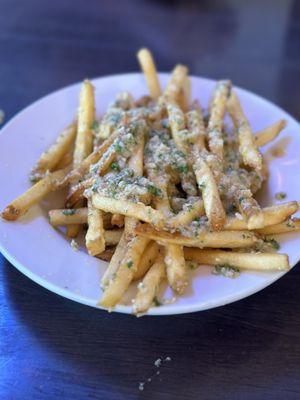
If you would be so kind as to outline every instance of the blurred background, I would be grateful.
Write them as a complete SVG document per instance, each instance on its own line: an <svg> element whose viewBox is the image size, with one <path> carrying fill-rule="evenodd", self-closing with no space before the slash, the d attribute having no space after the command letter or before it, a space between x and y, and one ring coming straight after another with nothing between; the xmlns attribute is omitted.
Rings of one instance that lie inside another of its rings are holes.
<svg viewBox="0 0 300 400"><path fill-rule="evenodd" d="M295 268L270 287L244 300L219 308L199 313L158 318L148 317L137 319L127 315L110 314L78 304L57 296L35 284L16 270L0 254L0 400L96 399L111 400L135 399L196 400L272 400L276 399L295 400L300 398L299 375L300 321L299 268ZM143 45L153 50L160 71L169 71L178 61L188 64L191 74L217 79L230 78L236 84L261 95L274 102L299 119L300 109L300 0L72 0L0 0L0 106L5 112L5 122L24 107L50 92L83 79L138 70L135 53ZM141 393L138 389L139 383L156 374L154 360L168 356L173 360L161 368L161 376L154 379Z"/></svg>
<svg viewBox="0 0 300 400"><path fill-rule="evenodd" d="M258 93L279 104L297 117L300 112L300 84L297 80L300 71L299 30L300 1L293 0L253 0L249 1L231 0L87 0L56 0L52 1L28 0L0 0L0 52L1 56L0 71L0 101L8 117L34 100L54 90L84 78L138 70L135 54L138 48L145 45L153 51L160 71L170 70L176 62L184 62L189 66L192 74L218 79L230 77L236 84Z"/></svg>

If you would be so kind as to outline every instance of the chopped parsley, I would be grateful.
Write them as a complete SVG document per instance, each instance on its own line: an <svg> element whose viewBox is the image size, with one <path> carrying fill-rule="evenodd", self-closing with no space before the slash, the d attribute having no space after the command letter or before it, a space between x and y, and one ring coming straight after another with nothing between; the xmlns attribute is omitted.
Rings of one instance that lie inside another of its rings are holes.
<svg viewBox="0 0 300 400"><path fill-rule="evenodd" d="M119 162L113 162L110 167L112 170L120 172L120 167L118 163Z"/></svg>
<svg viewBox="0 0 300 400"><path fill-rule="evenodd" d="M265 238L264 241L265 243L270 245L273 249L278 250L280 249L280 244L273 238L269 239Z"/></svg>
<svg viewBox="0 0 300 400"><path fill-rule="evenodd" d="M190 269L192 270L196 270L198 267L198 263L196 262L190 262L187 264Z"/></svg>
<svg viewBox="0 0 300 400"><path fill-rule="evenodd" d="M123 146L118 142L117 142L114 144L114 148L117 153L121 153L123 149Z"/></svg>
<svg viewBox="0 0 300 400"><path fill-rule="evenodd" d="M240 271L239 268L236 267L226 263L224 264L216 265L214 266L214 270L211 272L215 275L222 275L225 277L231 278L235 278L239 276L240 275Z"/></svg>
<svg viewBox="0 0 300 400"><path fill-rule="evenodd" d="M162 197L162 193L161 189L157 188L156 186L149 184L147 187L149 193L150 193L155 196L160 197Z"/></svg>
<svg viewBox="0 0 300 400"><path fill-rule="evenodd" d="M76 212L76 210L74 209L69 209L67 210L63 210L62 213L66 216L70 216L75 214Z"/></svg>
<svg viewBox="0 0 300 400"><path fill-rule="evenodd" d="M30 175L29 177L29 181L32 183L36 183L40 180L39 179L38 177L34 175Z"/></svg>
<svg viewBox="0 0 300 400"><path fill-rule="evenodd" d="M178 169L179 173L187 173L188 171L188 166L186 165L182 165L178 166Z"/></svg>
<svg viewBox="0 0 300 400"><path fill-rule="evenodd" d="M95 119L91 126L91 128L92 130L97 131L99 128L99 122L96 120Z"/></svg>
<svg viewBox="0 0 300 400"><path fill-rule="evenodd" d="M252 234L250 233L245 233L247 234L243 233L242 236L243 239L247 239L252 238Z"/></svg>
<svg viewBox="0 0 300 400"><path fill-rule="evenodd" d="M157 299L156 295L153 299L154 306L157 307L161 306L163 304Z"/></svg>
<svg viewBox="0 0 300 400"><path fill-rule="evenodd" d="M129 269L133 266L133 261L131 260L129 260L126 264Z"/></svg>
<svg viewBox="0 0 300 400"><path fill-rule="evenodd" d="M240 205L245 199L244 197L239 197L238 201Z"/></svg>
<svg viewBox="0 0 300 400"><path fill-rule="evenodd" d="M275 194L275 198L278 200L282 200L286 198L287 196L288 195L284 192L283 191L279 192Z"/></svg>
<svg viewBox="0 0 300 400"><path fill-rule="evenodd" d="M286 224L287 227L290 228L295 228L295 224L294 224L293 220L288 220Z"/></svg>

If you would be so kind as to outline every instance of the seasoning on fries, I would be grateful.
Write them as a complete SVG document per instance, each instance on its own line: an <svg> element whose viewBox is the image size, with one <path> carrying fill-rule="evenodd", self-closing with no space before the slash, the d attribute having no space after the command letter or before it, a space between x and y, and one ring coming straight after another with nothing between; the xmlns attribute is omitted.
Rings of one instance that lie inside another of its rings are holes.
<svg viewBox="0 0 300 400"><path fill-rule="evenodd" d="M110 262L101 280L103 295L98 304L110 309L120 302L132 281L137 283L137 295L132 301L134 314L144 313L157 302L157 296L163 281L167 281L176 295L182 295L189 284L189 265L209 264L215 267L216 273L233 277L241 270L266 271L281 271L290 269L287 255L275 253L279 246L273 235L300 231L300 221L292 216L298 211L299 203L294 201L262 208L254 196L267 178L267 167L259 148L273 141L286 126L286 120L280 120L254 134L238 96L231 82L227 80L217 82L211 97L207 118L203 118L203 111L199 101L190 98L190 82L187 66L176 65L164 90L160 84L152 54L148 49L141 49L137 55L150 94L135 100L130 93L120 93L100 119L96 120L94 87L85 79L81 89L78 114L71 125L62 132L52 146L42 154L32 171L33 186L10 203L2 212L2 218L11 221L17 220L32 206L39 202L51 192L69 188L62 208L49 211L49 221L54 227L65 226L69 237L75 237L81 227L85 234L87 253ZM227 113L232 121L232 127L223 122Z"/></svg>

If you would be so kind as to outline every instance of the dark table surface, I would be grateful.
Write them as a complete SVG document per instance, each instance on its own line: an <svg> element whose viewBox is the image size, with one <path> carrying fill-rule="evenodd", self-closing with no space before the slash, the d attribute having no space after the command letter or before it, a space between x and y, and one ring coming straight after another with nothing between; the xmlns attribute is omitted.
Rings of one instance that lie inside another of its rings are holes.
<svg viewBox="0 0 300 400"><path fill-rule="evenodd" d="M300 319L300 269L295 268L269 288L246 299L227 306L204 312L177 316L140 318L103 312L66 300L40 287L22 275L0 255L0 399L74 399L213 399L298 399L300 395L299 375L300 365ZM137 70L135 52L141 46L148 46L153 50L161 70L168 70L177 62L187 62L192 74L215 78L231 77L234 82L267 98L284 108L295 117L300 117L300 2L289 0L215 1L163 1L31 0L0 0L0 107L5 110L7 119L35 100L54 90L87 77ZM171 361L164 363L142 393L138 389L138 384L156 373L154 362L158 357L171 357Z"/></svg>

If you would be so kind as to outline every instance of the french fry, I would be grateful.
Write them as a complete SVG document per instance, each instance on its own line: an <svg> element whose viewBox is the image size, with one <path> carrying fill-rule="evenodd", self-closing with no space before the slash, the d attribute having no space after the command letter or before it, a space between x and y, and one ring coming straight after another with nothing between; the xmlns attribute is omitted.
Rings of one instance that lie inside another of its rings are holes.
<svg viewBox="0 0 300 400"><path fill-rule="evenodd" d="M128 248L126 252L125 256L121 262L119 267L114 278L110 280L110 282L108 286L105 290L103 295L98 305L109 308L114 307L121 298L128 287L133 278L139 262L144 251L146 247L149 242L148 238L136 236L128 244Z"/></svg>
<svg viewBox="0 0 300 400"><path fill-rule="evenodd" d="M178 228L182 226L190 224L194 219L200 216L204 215L204 207L203 202L202 200L198 200L194 203L186 206L186 208L181 211L173 217L169 218L167 222L167 226L170 228Z"/></svg>
<svg viewBox="0 0 300 400"><path fill-rule="evenodd" d="M37 163L32 171L33 176L35 173L42 174L48 171L53 171L63 157L68 151L75 139L76 133L76 124L72 124L66 128L58 137L56 141L47 151L43 152Z"/></svg>
<svg viewBox="0 0 300 400"><path fill-rule="evenodd" d="M105 249L105 233L103 223L102 211L98 209L93 206L91 200L88 200L88 229L85 237L86 245L89 254L93 256L102 253Z"/></svg>
<svg viewBox="0 0 300 400"><path fill-rule="evenodd" d="M72 150L67 152L61 159L56 166L55 169L56 170L65 168L71 165L72 165L73 161L73 148Z"/></svg>
<svg viewBox="0 0 300 400"><path fill-rule="evenodd" d="M90 166L94 164L99 161L99 160L111 145L120 133L116 131L109 137L98 147L88 156L79 164L75 167L70 172L60 184L61 187L63 187L70 183L74 183L83 178L84 174L89 170Z"/></svg>
<svg viewBox="0 0 300 400"><path fill-rule="evenodd" d="M255 136L254 134L254 139L256 146L261 147L262 147L274 140L287 125L287 121L283 119L282 119L260 131L256 132Z"/></svg>
<svg viewBox="0 0 300 400"><path fill-rule="evenodd" d="M182 293L185 289L188 283L187 272L183 255L183 250L181 246L166 244L166 249L165 262L168 267L167 271L168 280L171 287L176 291ZM152 176L150 175L156 186L160 189L163 194L162 198L160 200L156 200L156 207L159 211L164 213L166 215L170 214L170 206L167 194L167 180L162 177Z"/></svg>
<svg viewBox="0 0 300 400"><path fill-rule="evenodd" d="M147 246L141 258L137 268L134 274L133 279L136 280L141 279L149 269L156 259L159 253L159 246L156 242L152 241L147 245Z"/></svg>
<svg viewBox="0 0 300 400"><path fill-rule="evenodd" d="M193 161L193 167L197 182L200 190L201 190L205 212L208 218L209 222L211 226L214 230L220 230L225 222L226 216L224 208L219 194L217 185L213 174L211 170L203 158L201 154L198 149L194 148L192 152Z"/></svg>
<svg viewBox="0 0 300 400"><path fill-rule="evenodd" d="M190 132L190 136L189 143L191 143L195 145L197 149L201 150L205 149L205 143L206 131L203 118L202 111L200 105L196 104L198 105L194 105L195 109L186 113L186 116L187 126Z"/></svg>
<svg viewBox="0 0 300 400"><path fill-rule="evenodd" d="M187 144L183 138L182 132L184 132L184 139L186 136L186 131L185 118L184 114L180 108L174 103L169 102L168 104L167 102L167 108L170 126L172 134L172 136L177 148L182 151L186 154L187 152Z"/></svg>
<svg viewBox="0 0 300 400"><path fill-rule="evenodd" d="M253 136L252 131L246 116L245 116L238 98L235 92L232 90L230 96L227 102L227 107L230 115L232 119L238 134L239 146L239 151L245 164L257 170L262 170L262 157L258 149Z"/></svg>
<svg viewBox="0 0 300 400"><path fill-rule="evenodd" d="M148 239L144 240L135 236L134 230L137 223L136 214L133 218L125 217L125 229L107 270L103 277L101 282L105 292L100 302L104 306L112 307L125 292L133 278L139 263L141 255L149 241ZM144 136L142 136L136 151L131 157L129 161L129 165L134 171L136 175L143 175L143 158ZM117 292L120 288L119 296ZM131 267L133 268L131 272Z"/></svg>
<svg viewBox="0 0 300 400"><path fill-rule="evenodd" d="M106 242L107 246L117 245L121 239L122 236L124 231L122 230L124 229L113 229L111 230L105 230L104 234L105 240L105 244Z"/></svg>
<svg viewBox="0 0 300 400"><path fill-rule="evenodd" d="M183 251L183 247L177 244L171 244L170 241L166 247L165 245L165 256L164 261L166 265L166 270L169 284L173 290L179 294L182 294L186 288L188 284L187 274L187 270L184 256Z"/></svg>
<svg viewBox="0 0 300 400"><path fill-rule="evenodd" d="M57 185L56 184L57 181L61 181L65 176L69 169L63 169L48 174L42 179L30 188L24 193L12 201L3 211L1 215L5 219L11 221L17 220L21 216L27 212L29 208L36 204L49 194L52 191L56 190Z"/></svg>
<svg viewBox="0 0 300 400"><path fill-rule="evenodd" d="M156 241L163 244L169 243L172 244L176 244L180 246L206 248L206 247L217 248L232 248L249 247L255 244L258 239L253 232L245 231L229 231L207 232L200 233L194 237L187 237L177 233L171 233L164 231L158 231L146 224L140 224L135 229L137 234Z"/></svg>
<svg viewBox="0 0 300 400"><path fill-rule="evenodd" d="M87 222L88 210L86 206L82 208L74 209L65 209L49 210L49 221L52 226L63 226L73 224L86 224ZM103 221L105 229L112 229L111 220L111 214L107 213L103 213Z"/></svg>
<svg viewBox="0 0 300 400"><path fill-rule="evenodd" d="M113 214L111 220L111 224L114 225L118 226L119 227L123 227L124 225L124 216L120 214Z"/></svg>
<svg viewBox="0 0 300 400"><path fill-rule="evenodd" d="M181 102L181 106L182 108L185 112L189 110L190 106L191 88L191 84L190 79L188 75L187 74L183 81L182 92Z"/></svg>
<svg viewBox="0 0 300 400"><path fill-rule="evenodd" d="M77 134L75 142L74 157L74 167L78 166L93 150L93 140L92 125L95 119L94 89L91 83L87 80L85 80L82 85L80 94L78 116L78 123Z"/></svg>
<svg viewBox="0 0 300 400"><path fill-rule="evenodd" d="M102 260L107 262L111 260L114 254L115 250L115 248L108 248L100 254L96 255L96 257Z"/></svg>
<svg viewBox="0 0 300 400"><path fill-rule="evenodd" d="M252 194L250 190L245 188L241 185L236 184L234 187L236 188L233 194L235 203L243 217L246 219L248 229L256 229L264 227L264 216L258 202L254 199Z"/></svg>
<svg viewBox="0 0 300 400"><path fill-rule="evenodd" d="M87 223L87 219L88 211L87 207L83 207L85 208L72 209L52 210L49 211L49 221L52 226L63 226L71 224L83 224Z"/></svg>
<svg viewBox="0 0 300 400"><path fill-rule="evenodd" d="M215 265L229 265L244 270L267 271L282 271L290 269L288 258L286 254L264 253L243 253L218 250L203 250L192 248L184 248L184 254L187 260L192 260L202 264Z"/></svg>
<svg viewBox="0 0 300 400"><path fill-rule="evenodd" d="M91 177L93 178L88 178L85 180L77 184L72 186L68 193L66 197L65 203L65 207L70 208L72 208L77 204L84 199L84 195L83 197L84 192L87 188L91 187L95 181L95 178Z"/></svg>
<svg viewBox="0 0 300 400"><path fill-rule="evenodd" d="M219 81L216 85L211 101L210 108L210 114L208 124L208 138L209 148L212 153L217 155L222 161L223 158L223 138L222 133L223 125L223 121L226 110L226 105L227 99L230 93L231 87L231 81Z"/></svg>
<svg viewBox="0 0 300 400"><path fill-rule="evenodd" d="M161 90L158 78L154 61L153 57L151 53L148 49L144 48L137 53L137 56L140 66L144 73L149 91L151 97L155 100L159 98L161 94Z"/></svg>
<svg viewBox="0 0 300 400"><path fill-rule="evenodd" d="M264 227L261 229L263 230L270 226L282 223L290 216L295 213L298 209L298 204L295 200L294 202L289 202L277 205L264 208L261 210L263 214L263 223ZM232 217L228 217L224 226L224 230L244 230L248 229L248 224L246 220L242 218ZM257 230L260 231L260 229Z"/></svg>
<svg viewBox="0 0 300 400"><path fill-rule="evenodd" d="M133 313L137 314L145 312L150 308L154 298L157 290L161 282L166 276L166 267L163 260L163 256L159 256L157 260L151 267L143 279L138 285L138 292L133 304Z"/></svg>
<svg viewBox="0 0 300 400"><path fill-rule="evenodd" d="M79 102L78 119L77 132L73 156L73 166L76 167L81 164L84 159L92 152L93 148L93 140L92 125L95 119L94 88L88 80L85 80L82 85L80 93ZM80 229L80 225L67 225L67 237L76 237ZM78 203L77 207L82 207L86 203L82 200ZM72 191L72 184L70 188Z"/></svg>
<svg viewBox="0 0 300 400"><path fill-rule="evenodd" d="M103 290L107 288L112 281L115 276L118 269L124 257L126 252L127 242L128 242L125 236L125 232L124 232L119 242L111 259L108 267L104 273L101 279L101 286Z"/></svg>
<svg viewBox="0 0 300 400"><path fill-rule="evenodd" d="M137 176L142 176L143 174L143 168L144 147L145 139L144 135L141 135L139 142L136 148L134 153L131 156L128 163L129 167L134 171L136 177Z"/></svg>
<svg viewBox="0 0 300 400"><path fill-rule="evenodd" d="M173 101L179 105L184 109L186 109L188 101L185 97L188 93L187 85L188 73L188 69L186 66L178 64L175 67L172 72L171 78L167 84L166 88L163 95L163 98L168 101Z"/></svg>
<svg viewBox="0 0 300 400"><path fill-rule="evenodd" d="M261 229L258 229L257 232L263 235L271 235L285 233L296 232L300 230L300 219L298 218L293 218L275 225L271 225Z"/></svg>
<svg viewBox="0 0 300 400"><path fill-rule="evenodd" d="M146 206L145 204L141 203L135 203L125 200L119 200L106 197L102 196L99 194L95 194L92 198L93 205L101 210L115 214L121 214L130 217L135 218L148 223L152 224L157 227L162 227L164 224L165 216L159 211L154 209L150 206Z"/></svg>
<svg viewBox="0 0 300 400"><path fill-rule="evenodd" d="M100 176L104 174L107 170L116 157L116 151L114 150L113 143L106 151L102 156L98 162L91 166L91 171Z"/></svg>

